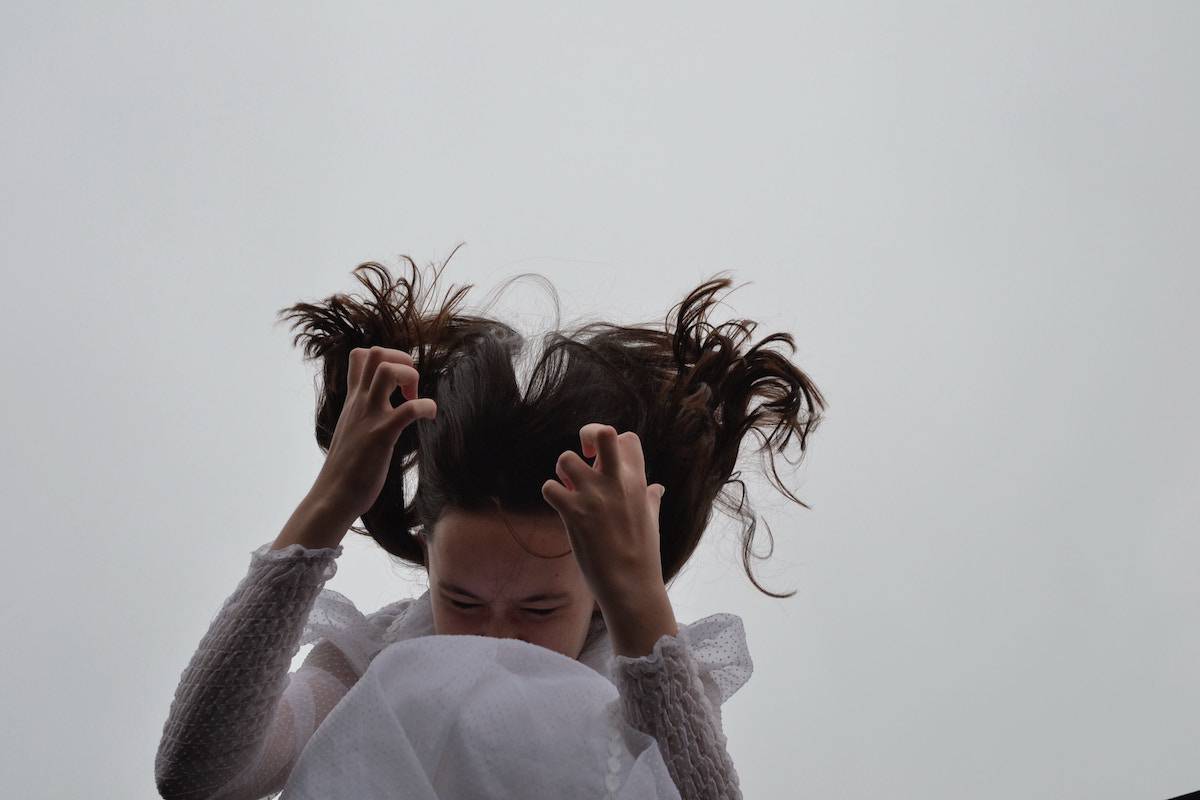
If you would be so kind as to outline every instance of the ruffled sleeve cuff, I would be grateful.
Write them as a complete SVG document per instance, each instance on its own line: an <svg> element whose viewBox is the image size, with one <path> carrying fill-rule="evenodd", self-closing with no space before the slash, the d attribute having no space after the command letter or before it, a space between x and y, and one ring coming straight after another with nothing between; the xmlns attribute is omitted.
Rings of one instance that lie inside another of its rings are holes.
<svg viewBox="0 0 1200 800"><path fill-rule="evenodd" d="M708 697L715 707L719 707L748 681L753 671L753 664L746 640L743 622L737 614L718 613L689 624L680 624L677 636L663 635L655 644L651 653L641 657L614 656L614 670L644 677L664 670L668 666L662 651L664 646L676 653L684 650L696 667Z"/></svg>
<svg viewBox="0 0 1200 800"><path fill-rule="evenodd" d="M263 544L251 553L257 559L271 560L297 558L324 558L331 557L336 558L341 556L343 552L343 546L320 548L308 548L298 543L293 543L278 549L271 549L274 540Z"/></svg>
<svg viewBox="0 0 1200 800"><path fill-rule="evenodd" d="M729 753L721 721L721 704L747 681L752 669L741 620L734 614L718 614L679 628L678 635L665 634L656 641L650 654L641 657L613 656L612 673L625 717L630 726L653 737L657 742L681 796L698 800L741 800L738 775Z"/></svg>
<svg viewBox="0 0 1200 800"><path fill-rule="evenodd" d="M391 603L365 616L347 596L325 587L317 596L301 633L299 647L326 639L336 645L348 659L360 676L364 673L373 658L389 642L388 631L401 621L415 601L408 598Z"/></svg>

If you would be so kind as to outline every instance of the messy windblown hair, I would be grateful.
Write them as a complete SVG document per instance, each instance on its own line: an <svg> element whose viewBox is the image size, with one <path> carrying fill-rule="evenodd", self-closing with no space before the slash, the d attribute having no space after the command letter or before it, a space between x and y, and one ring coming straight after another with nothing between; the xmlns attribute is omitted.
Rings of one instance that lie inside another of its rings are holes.
<svg viewBox="0 0 1200 800"><path fill-rule="evenodd" d="M473 283L448 293L438 309L426 307L445 265L435 270L431 286L424 290L416 263L406 255L413 278L394 278L379 262L362 262L352 273L372 294L371 299L335 294L319 304L297 303L278 312L302 329L292 343L304 342L305 359L320 359L324 381L318 397L315 432L318 445L327 453L345 400L350 351L379 345L409 353L419 374L419 397L433 397L438 409L436 425L408 425L399 436L384 487L374 505L361 517L365 530L353 528L405 563L427 567L417 530L430 532L448 506L470 511L553 513L541 489L565 449L580 451L579 429L594 421L638 434L644 455L647 482L667 486L659 512L661 565L664 582L673 579L693 554L716 506L742 519L742 563L751 581L762 593L779 598L795 595L768 592L755 580L750 564L756 521L735 468L743 438L753 431L770 457L772 484L797 504L809 508L782 485L773 459L797 434L801 461L809 433L819 424L826 402L811 379L782 355L764 346L779 340L796 350L791 335L779 332L742 351L757 322L740 320L713 327L706 319L717 291L732 285L729 278L715 278L701 284L671 310L679 313L662 328L595 322L543 335L543 351L522 391L513 360L523 355L524 336L507 324L491 318L460 313L457 308ZM406 502L404 476L417 466L417 486L411 503ZM735 507L725 487L737 483L742 496ZM389 397L395 407L406 400L398 386Z"/></svg>

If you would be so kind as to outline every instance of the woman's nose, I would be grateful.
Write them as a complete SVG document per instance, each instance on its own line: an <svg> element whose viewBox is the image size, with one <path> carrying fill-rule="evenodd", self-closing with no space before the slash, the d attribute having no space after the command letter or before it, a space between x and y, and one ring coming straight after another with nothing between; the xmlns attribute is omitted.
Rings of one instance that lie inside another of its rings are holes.
<svg viewBox="0 0 1200 800"><path fill-rule="evenodd" d="M496 638L502 638L522 639L518 627L500 618L488 623L486 627L483 635Z"/></svg>

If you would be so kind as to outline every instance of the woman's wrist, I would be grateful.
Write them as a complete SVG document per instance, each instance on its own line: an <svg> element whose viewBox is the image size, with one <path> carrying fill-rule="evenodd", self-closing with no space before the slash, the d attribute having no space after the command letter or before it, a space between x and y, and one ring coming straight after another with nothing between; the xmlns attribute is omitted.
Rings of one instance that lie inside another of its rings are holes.
<svg viewBox="0 0 1200 800"><path fill-rule="evenodd" d="M292 544L299 544L307 549L334 548L339 545L355 519L342 509L319 496L310 494L305 497L294 511L270 549L277 550Z"/></svg>

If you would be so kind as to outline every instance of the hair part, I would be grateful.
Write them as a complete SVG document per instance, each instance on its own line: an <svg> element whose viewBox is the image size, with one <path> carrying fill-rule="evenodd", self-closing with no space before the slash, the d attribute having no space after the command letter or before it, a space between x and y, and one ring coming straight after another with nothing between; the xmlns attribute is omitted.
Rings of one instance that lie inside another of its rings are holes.
<svg viewBox="0 0 1200 800"><path fill-rule="evenodd" d="M777 332L746 348L757 322L741 319L713 327L707 318L717 292L732 285L730 278L707 279L671 309L663 326L593 322L543 334L543 351L522 391L513 361L524 353L525 337L499 319L462 313L458 308L473 284L450 290L435 309L430 296L456 247L425 287L415 261L403 255L413 274L394 277L377 261L361 263L352 272L371 297L336 294L319 303L297 303L278 312L300 329L292 344L303 342L305 359L320 361L322 375L315 420L316 443L327 453L345 400L350 353L354 348L389 347L409 353L420 376L419 396L434 398L439 409L436 425L409 425L399 436L386 482L376 502L351 531L370 537L396 559L426 568L425 551L414 534L419 528L429 535L448 506L471 511L553 512L540 490L564 450L580 450L579 429L596 421L638 434L645 458L646 479L668 487L660 508L660 555L664 581L673 580L694 553L716 507L742 520L742 566L757 590L776 598L794 596L766 591L754 577L750 558L769 559L774 543L766 556L756 556L751 548L758 524L736 466L744 437L756 433L769 457L771 484L791 500L809 509L782 484L774 462L796 435L802 461L808 438L820 422L827 402L807 374L768 346L779 341L796 350L791 334ZM404 478L415 466L418 484L410 502L406 497ZM396 406L405 401L398 386L388 399ZM736 506L727 486L741 485Z"/></svg>

